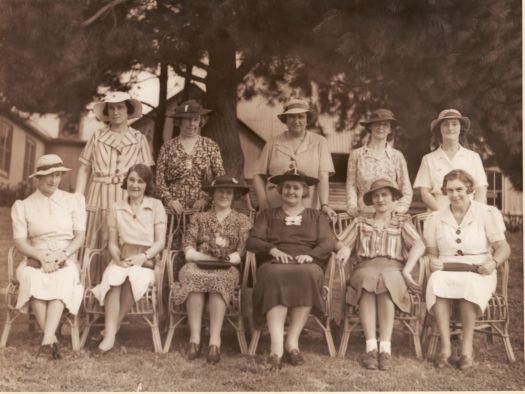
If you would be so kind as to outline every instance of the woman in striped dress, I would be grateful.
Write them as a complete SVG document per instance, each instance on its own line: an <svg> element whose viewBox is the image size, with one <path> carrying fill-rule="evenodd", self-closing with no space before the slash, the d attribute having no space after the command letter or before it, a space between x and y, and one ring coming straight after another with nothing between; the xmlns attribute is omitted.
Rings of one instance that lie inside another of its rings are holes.
<svg viewBox="0 0 525 394"><path fill-rule="evenodd" d="M128 119L141 117L142 107L140 101L130 98L129 93L115 92L107 95L103 101L95 104L94 111L98 119L108 123L108 126L102 128L93 133L79 157L80 165L76 185L76 192L84 194L89 179L90 185L86 197L86 203L88 214L85 248L92 248L101 247L107 239L107 232L105 228L107 211L110 205L117 201L125 199L127 191L120 187L127 171L134 165L140 163L152 166L154 162L146 137L138 131L128 126Z"/></svg>
<svg viewBox="0 0 525 394"><path fill-rule="evenodd" d="M391 180L386 178L375 180L371 185L370 190L362 196L364 204L375 207L375 213L364 214L356 218L340 237L344 247L338 251L337 260L345 264L353 249L357 250L357 263L348 283L346 300L350 305L359 306L359 314L366 341L366 353L362 360L364 368L387 370L391 368L391 339L394 322L395 306L405 313L410 310L411 303L407 287L417 290L419 286L413 279L410 273L418 260L425 252L425 246L410 220L409 215L398 215L394 214L395 202L404 196ZM379 354L376 336L376 318L379 323Z"/></svg>

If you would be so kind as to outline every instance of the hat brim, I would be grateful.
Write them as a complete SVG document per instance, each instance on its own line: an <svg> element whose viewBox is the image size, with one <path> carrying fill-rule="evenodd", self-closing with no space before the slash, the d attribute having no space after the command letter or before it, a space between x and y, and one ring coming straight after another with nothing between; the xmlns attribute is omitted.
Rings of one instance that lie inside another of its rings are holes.
<svg viewBox="0 0 525 394"><path fill-rule="evenodd" d="M107 103L114 103L109 101L103 101L95 104L93 110L98 120L105 122L109 122L110 120L109 115L104 115L104 108ZM128 114L128 119L139 118L142 114L142 104L139 100L130 98L126 100L129 101L133 108L132 114ZM118 102L124 102L125 100Z"/></svg>
<svg viewBox="0 0 525 394"><path fill-rule="evenodd" d="M52 168L45 170L36 171L36 172L30 175L29 174L29 178L32 178L36 176L43 176L51 174L57 172L66 172L72 170L69 168L65 167L61 166L63 167L58 167Z"/></svg>
<svg viewBox="0 0 525 394"><path fill-rule="evenodd" d="M464 132L468 132L470 128L471 124L471 122L469 118L465 116L445 116L445 117L432 120L430 127L431 133L435 132L435 128L441 123L441 121L449 119L459 119L463 127L462 128Z"/></svg>
<svg viewBox="0 0 525 394"><path fill-rule="evenodd" d="M388 117L386 118L381 118L369 120L359 121L360 125L367 127L372 124L375 123L385 121L389 121L397 125L398 123L397 119L396 119L392 117Z"/></svg>
<svg viewBox="0 0 525 394"><path fill-rule="evenodd" d="M272 183L276 184L280 184L286 181L296 181L303 182L310 186L317 184L319 181L319 179L313 177L305 176L307 175L291 174L280 174L282 175L277 175L270 178L269 181Z"/></svg>
<svg viewBox="0 0 525 394"><path fill-rule="evenodd" d="M293 108L277 115L278 119L283 123L286 124L287 119L287 115L291 114L295 114L306 113L309 118L309 122L315 115L314 111L313 111L309 109L297 108Z"/></svg>
<svg viewBox="0 0 525 394"><path fill-rule="evenodd" d="M372 198L372 194L376 191L385 188L387 188L391 190L393 198L393 200L399 200L403 195L400 190L392 186L384 185L370 190L363 195L363 201L365 205L369 206L373 205Z"/></svg>
<svg viewBox="0 0 525 394"><path fill-rule="evenodd" d="M209 114L214 111L213 110L207 109L202 109L197 112L174 112L167 116L174 118L189 118L193 117L197 115L200 116L204 116Z"/></svg>
<svg viewBox="0 0 525 394"><path fill-rule="evenodd" d="M238 192L242 195L244 195L249 192L249 187L240 185L232 184L221 184L223 185L207 186L202 187L203 191L210 195L213 194L214 190L219 189L233 189Z"/></svg>

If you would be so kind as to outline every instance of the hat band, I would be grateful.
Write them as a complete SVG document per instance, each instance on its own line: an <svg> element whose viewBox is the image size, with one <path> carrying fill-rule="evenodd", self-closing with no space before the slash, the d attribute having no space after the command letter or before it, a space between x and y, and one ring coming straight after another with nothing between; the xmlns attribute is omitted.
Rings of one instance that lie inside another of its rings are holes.
<svg viewBox="0 0 525 394"><path fill-rule="evenodd" d="M292 109L303 109L307 111L309 111L309 107L304 104L300 103L292 103L294 104L287 105L285 108L285 112Z"/></svg>
<svg viewBox="0 0 525 394"><path fill-rule="evenodd" d="M63 167L63 163L56 163L54 164L38 166L36 169L36 171L45 171L54 168Z"/></svg>
<svg viewBox="0 0 525 394"><path fill-rule="evenodd" d="M444 117L448 117L453 116L458 117L462 117L462 115L460 113L452 111L442 114L441 118L442 117L443 118Z"/></svg>

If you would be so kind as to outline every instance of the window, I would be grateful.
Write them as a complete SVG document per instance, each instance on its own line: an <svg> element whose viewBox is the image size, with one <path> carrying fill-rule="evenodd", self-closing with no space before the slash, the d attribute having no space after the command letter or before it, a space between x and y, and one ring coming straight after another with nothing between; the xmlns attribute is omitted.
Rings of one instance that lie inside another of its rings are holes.
<svg viewBox="0 0 525 394"><path fill-rule="evenodd" d="M12 137L13 131L11 126L7 123L0 121L0 174L7 175L9 174L11 158L12 142Z"/></svg>
<svg viewBox="0 0 525 394"><path fill-rule="evenodd" d="M28 178L30 174L34 172L35 163L36 149L36 144L34 140L26 136L25 148L23 172L23 178L24 180Z"/></svg>
<svg viewBox="0 0 525 394"><path fill-rule="evenodd" d="M487 199L487 204L494 206L501 210L503 201L503 177L500 171L496 168L487 168L486 172L488 180Z"/></svg>

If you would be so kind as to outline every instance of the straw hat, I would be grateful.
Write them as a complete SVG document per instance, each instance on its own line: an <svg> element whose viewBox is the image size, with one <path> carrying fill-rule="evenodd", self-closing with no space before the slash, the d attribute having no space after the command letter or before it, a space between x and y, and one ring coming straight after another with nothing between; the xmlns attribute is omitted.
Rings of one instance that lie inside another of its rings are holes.
<svg viewBox="0 0 525 394"><path fill-rule="evenodd" d="M292 114L307 113L309 123L315 114L310 108L307 102L303 100L297 99L291 99L285 106L283 112L277 115L278 118L282 123L286 123L286 117L288 114Z"/></svg>
<svg viewBox="0 0 525 394"><path fill-rule="evenodd" d="M48 154L40 157L39 158L36 163L36 170L33 174L29 175L29 178L32 178L36 176L41 176L48 175L55 172L64 172L72 170L64 166L62 159L58 155L54 154Z"/></svg>
<svg viewBox="0 0 525 394"><path fill-rule="evenodd" d="M100 121L110 121L109 116L104 114L104 110L107 103L119 103L127 101L132 105L133 109L132 113L127 115L129 119L141 117L142 113L142 105L140 101L132 98L128 93L124 92L111 92L105 95L107 96L102 101L95 104L93 109L96 116Z"/></svg>
<svg viewBox="0 0 525 394"><path fill-rule="evenodd" d="M391 180L385 178L381 178L374 181L371 185L370 189L364 194L363 199L364 203L369 206L373 204L372 200L372 196L373 192L383 188L388 188L392 191L393 200L399 200L403 195L402 193Z"/></svg>
<svg viewBox="0 0 525 394"><path fill-rule="evenodd" d="M463 131L466 132L470 129L471 122L469 118L461 114L458 110L454 109L445 109L439 113L437 119L432 120L430 127L431 132L435 132L435 128L440 124L440 122L446 119L459 119L461 123Z"/></svg>

